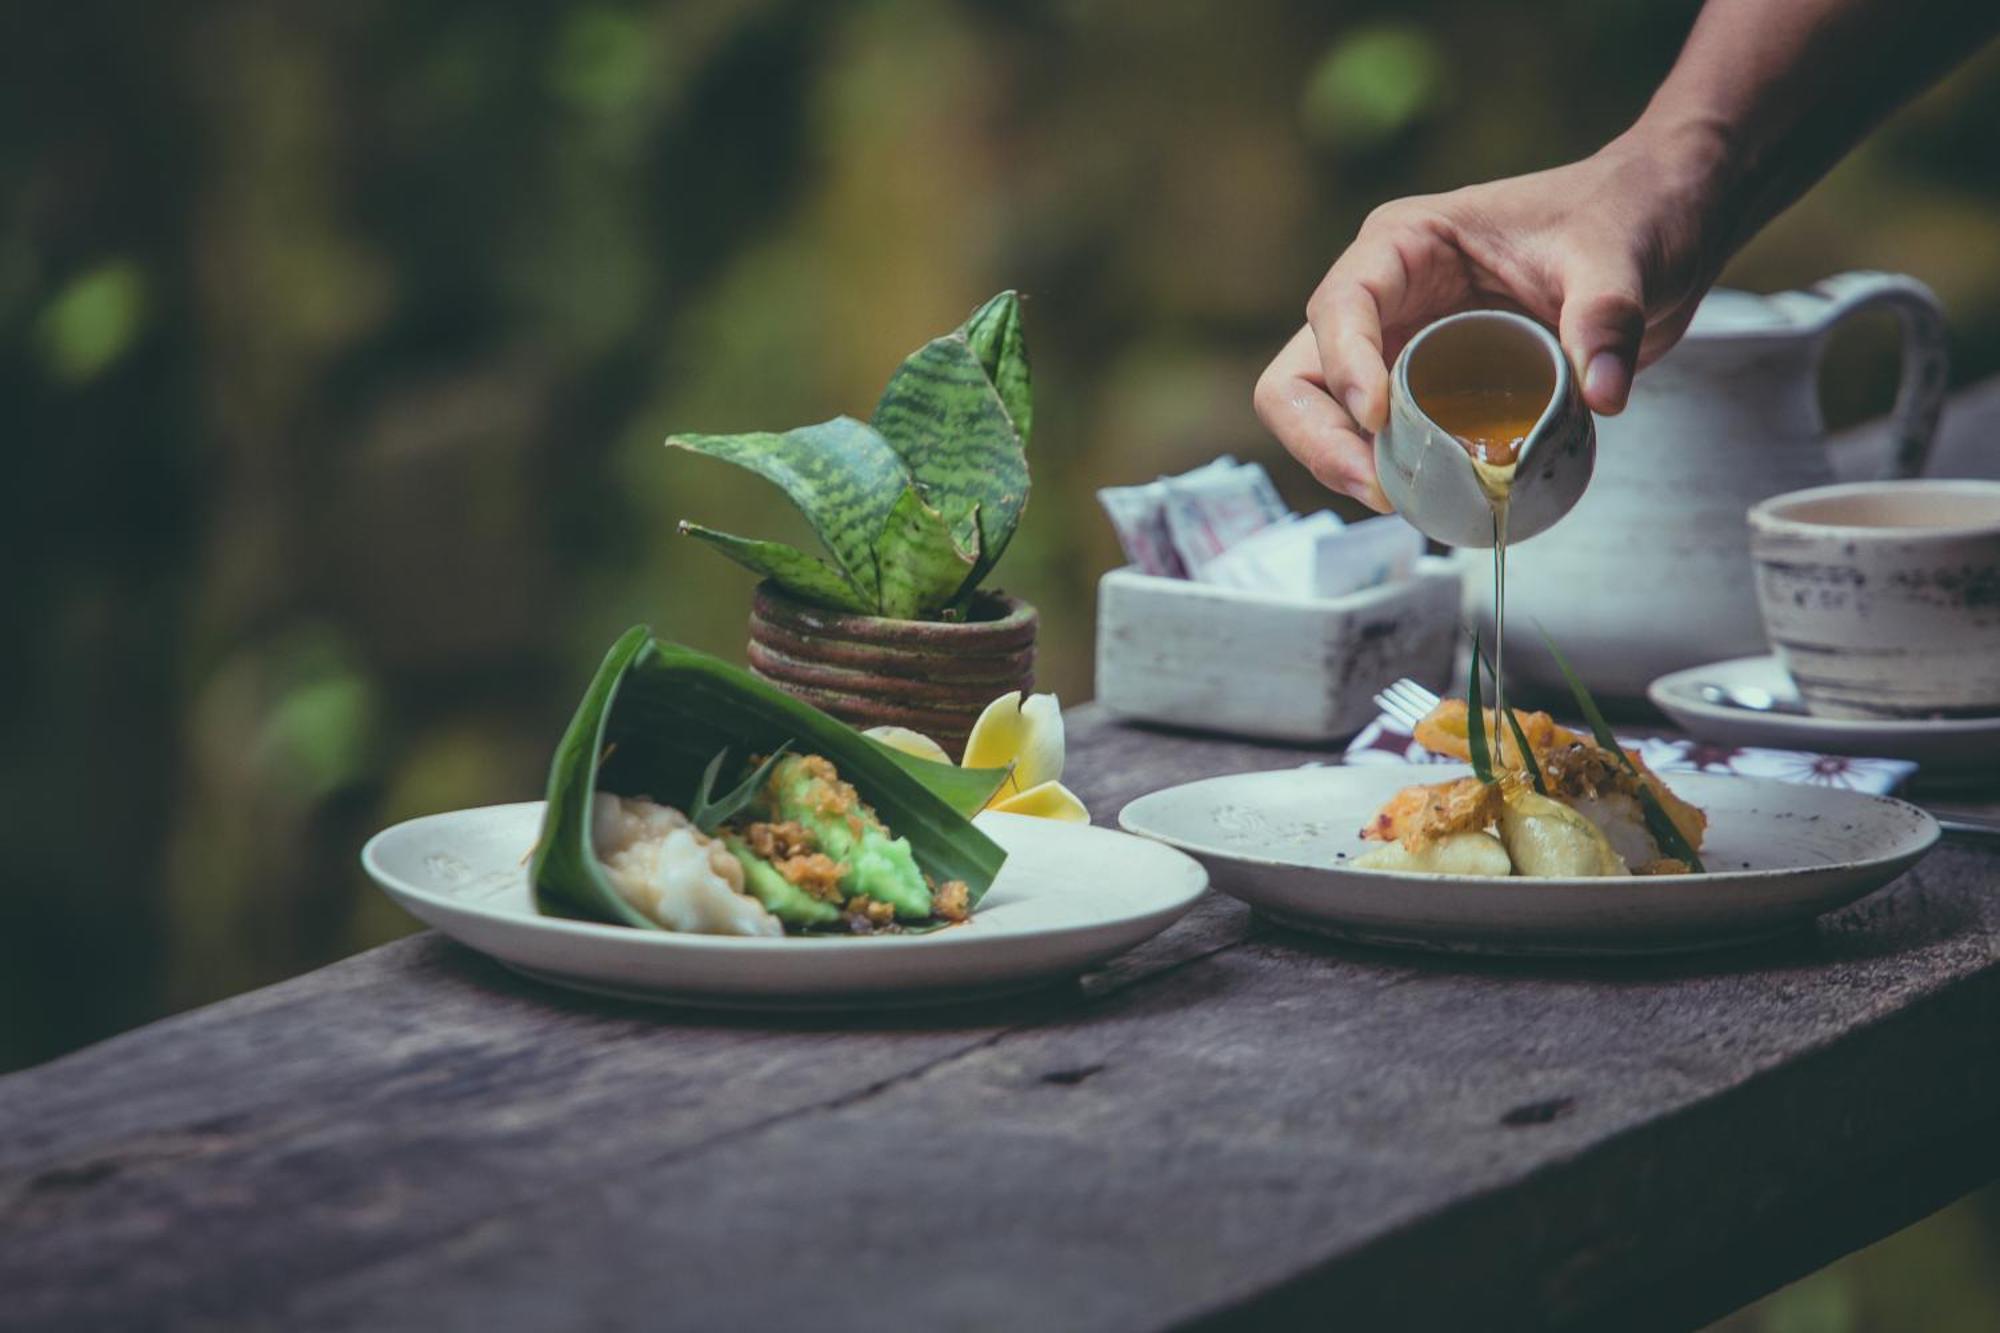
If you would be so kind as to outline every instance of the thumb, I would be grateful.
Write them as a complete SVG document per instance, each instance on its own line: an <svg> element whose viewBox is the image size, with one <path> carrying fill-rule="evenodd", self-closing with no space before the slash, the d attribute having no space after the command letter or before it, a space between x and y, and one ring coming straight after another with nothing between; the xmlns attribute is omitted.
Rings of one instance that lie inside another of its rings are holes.
<svg viewBox="0 0 2000 1333"><path fill-rule="evenodd" d="M1592 410L1609 415L1624 409L1646 327L1640 277L1633 265L1615 262L1579 262L1567 273L1558 335L1581 383L1585 400Z"/></svg>

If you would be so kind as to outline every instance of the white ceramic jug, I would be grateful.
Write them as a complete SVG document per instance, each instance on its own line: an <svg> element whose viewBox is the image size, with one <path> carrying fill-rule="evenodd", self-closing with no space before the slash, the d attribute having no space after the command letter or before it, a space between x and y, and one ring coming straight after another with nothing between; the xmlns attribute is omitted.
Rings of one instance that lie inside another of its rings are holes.
<svg viewBox="0 0 2000 1333"><path fill-rule="evenodd" d="M1718 289L1705 298L1681 343L1637 378L1625 412L1599 419L1595 477L1573 510L1549 530L1510 553L1507 663L1511 684L1532 691L1564 689L1541 635L1545 628L1596 694L1634 700L1663 672L1766 651L1749 554L1748 507L1783 492L1855 478L1837 475L1817 397L1819 365L1826 338L1840 321L1868 309L1893 309L1902 324L1902 363L1889 476L1917 474L1934 435L1946 386L1947 352L1941 309L1927 286L1902 275L1856 272L1830 278L1805 291L1766 296ZM1486 551L1461 551L1474 608L1491 633L1491 590Z"/></svg>

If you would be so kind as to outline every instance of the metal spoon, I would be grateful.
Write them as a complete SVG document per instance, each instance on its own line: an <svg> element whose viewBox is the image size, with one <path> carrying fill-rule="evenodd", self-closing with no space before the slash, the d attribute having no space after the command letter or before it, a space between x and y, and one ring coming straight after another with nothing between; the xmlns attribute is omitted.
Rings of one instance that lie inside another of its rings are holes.
<svg viewBox="0 0 2000 1333"><path fill-rule="evenodd" d="M2000 820L1992 820L1961 814L1946 815L1935 811L1930 811L1943 833L1984 838L2000 838Z"/></svg>
<svg viewBox="0 0 2000 1333"><path fill-rule="evenodd" d="M1803 716L1808 714L1806 708L1797 700L1778 696L1767 690L1756 687L1731 687L1713 683L1702 683L1696 686L1696 693L1704 702L1753 712Z"/></svg>

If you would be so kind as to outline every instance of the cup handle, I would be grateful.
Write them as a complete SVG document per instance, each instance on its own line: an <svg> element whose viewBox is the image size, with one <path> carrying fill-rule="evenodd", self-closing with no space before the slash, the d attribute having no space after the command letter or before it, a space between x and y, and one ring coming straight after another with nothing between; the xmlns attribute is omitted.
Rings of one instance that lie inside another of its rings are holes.
<svg viewBox="0 0 2000 1333"><path fill-rule="evenodd" d="M1907 478L1919 475L1934 440L1948 385L1948 344L1942 308L1934 293L1922 282L1907 275L1864 271L1839 274L1814 285L1809 292L1827 302L1818 320L1823 338L1848 317L1886 307L1898 316L1901 334L1901 375L1892 414L1893 446L1889 454L1888 478Z"/></svg>

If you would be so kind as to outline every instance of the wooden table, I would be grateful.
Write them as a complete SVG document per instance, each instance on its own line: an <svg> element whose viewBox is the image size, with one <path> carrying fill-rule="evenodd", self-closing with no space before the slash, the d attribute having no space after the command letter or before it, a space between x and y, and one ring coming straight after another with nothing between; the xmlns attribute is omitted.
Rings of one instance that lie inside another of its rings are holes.
<svg viewBox="0 0 2000 1333"><path fill-rule="evenodd" d="M719 1019L588 1000L527 983L428 933L0 1080L0 1327L447 1329L1152 1329L1181 1324L1370 1328L1689 1327L2000 1175L2000 847L1950 841L1897 885L1781 944L1696 961L1527 965L1424 959L1288 936L1213 895L1177 928L1078 985L1003 1006L910 1019ZM1072 714L1072 777L1102 820L1137 793L1203 775L1300 763L1314 754L1127 729L1084 709Z"/></svg>

